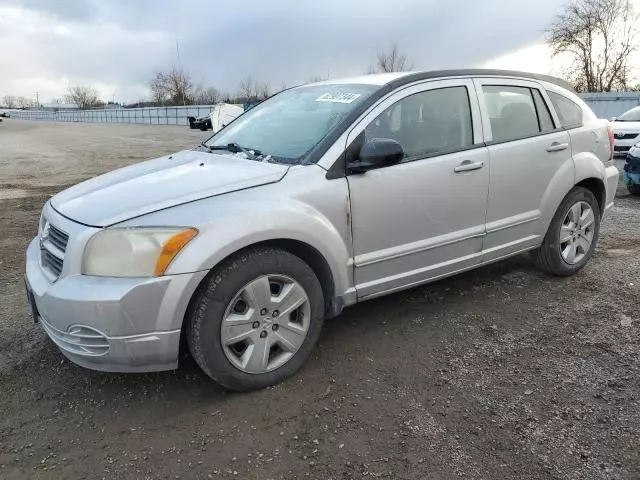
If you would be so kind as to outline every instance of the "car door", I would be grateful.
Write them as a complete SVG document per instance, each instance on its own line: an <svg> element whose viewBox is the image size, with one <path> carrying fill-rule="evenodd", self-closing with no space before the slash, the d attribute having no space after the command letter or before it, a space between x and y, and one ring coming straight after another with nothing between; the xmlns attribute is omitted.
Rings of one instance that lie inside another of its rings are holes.
<svg viewBox="0 0 640 480"><path fill-rule="evenodd" d="M488 153L482 142L479 107L472 80L465 79L434 81L407 87L385 98L349 132L347 156L358 151L361 144L375 138L390 138L399 142L404 150L404 158L400 163L359 174L348 174L351 203L355 285L360 299L404 288L478 265L481 259L489 178Z"/></svg>
<svg viewBox="0 0 640 480"><path fill-rule="evenodd" d="M538 82L510 79L484 78L475 80L481 107L485 139L488 149L491 167L486 223L486 235L483 248L483 262L489 262L536 246L543 240L548 223L562 198L573 186L574 170L569 133L562 129L542 86Z"/></svg>

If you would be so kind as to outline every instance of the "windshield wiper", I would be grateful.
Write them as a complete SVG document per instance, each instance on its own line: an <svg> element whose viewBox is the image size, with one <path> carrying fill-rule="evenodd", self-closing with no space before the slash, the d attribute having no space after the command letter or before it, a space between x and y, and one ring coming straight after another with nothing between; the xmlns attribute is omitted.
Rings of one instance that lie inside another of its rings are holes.
<svg viewBox="0 0 640 480"><path fill-rule="evenodd" d="M244 147L234 142L225 145L215 145L211 146L203 144L202 145L212 151L220 150L229 151L233 153L241 153L241 152L254 157L264 156L260 150L249 148Z"/></svg>

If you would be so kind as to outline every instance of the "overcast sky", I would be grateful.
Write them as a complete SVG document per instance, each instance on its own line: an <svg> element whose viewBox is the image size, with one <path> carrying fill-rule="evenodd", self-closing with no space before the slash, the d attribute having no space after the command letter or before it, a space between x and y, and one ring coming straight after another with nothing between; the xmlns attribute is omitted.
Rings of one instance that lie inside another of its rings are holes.
<svg viewBox="0 0 640 480"><path fill-rule="evenodd" d="M96 87L104 100L132 102L148 96L148 82L155 70L169 68L177 63L176 38L179 43L180 61L196 83L212 85L225 92L234 92L240 80L249 74L274 86L298 84L315 75L337 77L364 73L378 50L396 41L413 63L415 70L488 65L493 67L526 69L545 73L555 68L549 61L548 51L542 46L543 30L563 6L563 0L384 0L238 0L227 2L203 0L0 0L0 95L11 94L33 98L38 91L42 102L61 97L68 84L87 84Z"/></svg>

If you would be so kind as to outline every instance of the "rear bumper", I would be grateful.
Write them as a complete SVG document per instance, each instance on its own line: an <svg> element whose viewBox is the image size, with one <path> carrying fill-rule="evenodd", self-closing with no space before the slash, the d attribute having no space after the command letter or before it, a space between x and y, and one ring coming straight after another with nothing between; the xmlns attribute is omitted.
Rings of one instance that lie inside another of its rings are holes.
<svg viewBox="0 0 640 480"><path fill-rule="evenodd" d="M604 177L606 192L605 206L603 216L613 207L614 199L618 185L620 172L615 166L610 166L605 169L605 179Z"/></svg>
<svg viewBox="0 0 640 480"><path fill-rule="evenodd" d="M44 273L39 260L39 243L35 238L28 247L26 258L26 280L34 301L42 328L67 358L78 365L97 370L115 372L141 372L174 369L178 363L181 326L189 300L206 272L150 278L104 278L79 275L63 276L53 283Z"/></svg>

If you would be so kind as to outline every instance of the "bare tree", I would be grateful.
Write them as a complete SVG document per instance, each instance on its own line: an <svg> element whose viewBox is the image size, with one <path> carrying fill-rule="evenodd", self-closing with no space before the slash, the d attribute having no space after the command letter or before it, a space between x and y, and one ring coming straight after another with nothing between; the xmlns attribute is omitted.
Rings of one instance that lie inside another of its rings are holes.
<svg viewBox="0 0 640 480"><path fill-rule="evenodd" d="M214 87L210 87L204 88L201 86L197 86L194 90L188 103L191 103L195 105L212 105L218 103L222 97L219 91Z"/></svg>
<svg viewBox="0 0 640 480"><path fill-rule="evenodd" d="M242 98L249 100L257 100L257 83L252 76L247 76L241 80L238 89L238 96Z"/></svg>
<svg viewBox="0 0 640 480"><path fill-rule="evenodd" d="M634 43L638 30L639 17L635 14L630 0L571 0L547 31L547 41L553 50L553 55L566 54L572 58L572 62L565 75L578 91L594 92L626 89L630 80L631 69L629 65L629 57L636 48Z"/></svg>
<svg viewBox="0 0 640 480"><path fill-rule="evenodd" d="M259 101L270 97L271 87L268 82L261 83L255 80L254 76L248 76L241 80L238 88L237 97L240 99L247 101Z"/></svg>
<svg viewBox="0 0 640 480"><path fill-rule="evenodd" d="M64 98L66 102L75 104L79 109L83 110L97 107L105 104L99 98L98 93L96 90L90 87L82 85L73 86L69 85L67 89L67 93Z"/></svg>
<svg viewBox="0 0 640 480"><path fill-rule="evenodd" d="M178 68L174 67L169 71L165 72L161 71L156 72L150 83L151 94L154 101L161 104L178 105L185 105L189 103L193 92L193 83L189 74Z"/></svg>
<svg viewBox="0 0 640 480"><path fill-rule="evenodd" d="M369 67L368 73L400 72L410 70L413 68L413 64L407 60L406 54L402 53L397 44L393 42L390 46L388 51L380 50L377 53L375 63Z"/></svg>
<svg viewBox="0 0 640 480"><path fill-rule="evenodd" d="M2 100L3 105L7 108L15 108L17 105L17 98L11 95L5 95Z"/></svg>
<svg viewBox="0 0 640 480"><path fill-rule="evenodd" d="M308 78L307 83L315 83L327 80L330 78L328 76L314 75L312 75L312 76Z"/></svg>
<svg viewBox="0 0 640 480"><path fill-rule="evenodd" d="M15 103L17 108L28 108L34 106L35 102L32 101L23 96L20 96L15 98Z"/></svg>
<svg viewBox="0 0 640 480"><path fill-rule="evenodd" d="M257 92L258 99L261 100L268 98L271 94L271 87L269 83L265 82L261 84L258 84L256 94Z"/></svg>

